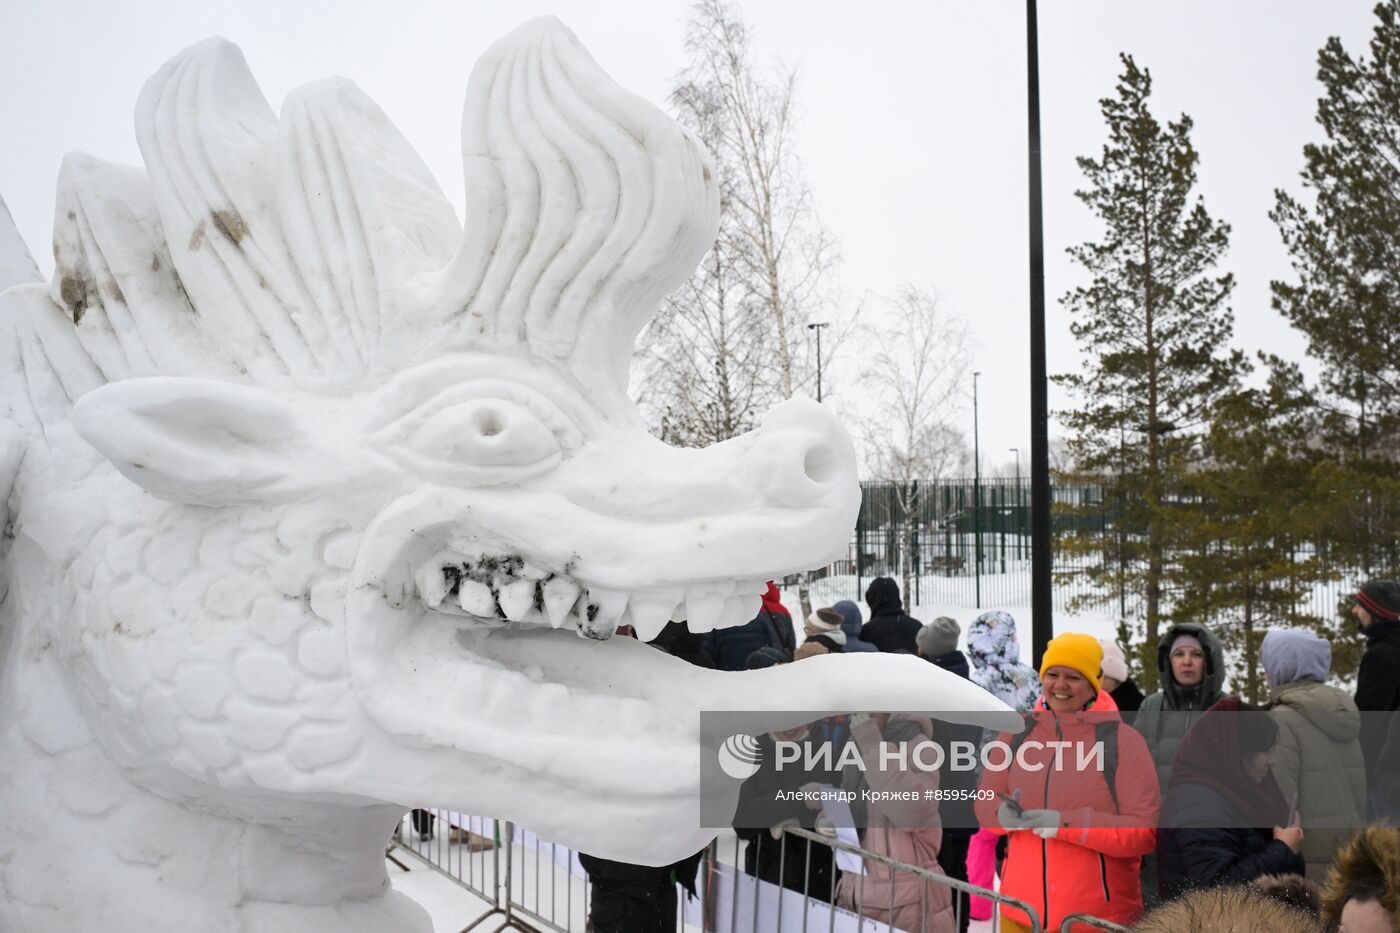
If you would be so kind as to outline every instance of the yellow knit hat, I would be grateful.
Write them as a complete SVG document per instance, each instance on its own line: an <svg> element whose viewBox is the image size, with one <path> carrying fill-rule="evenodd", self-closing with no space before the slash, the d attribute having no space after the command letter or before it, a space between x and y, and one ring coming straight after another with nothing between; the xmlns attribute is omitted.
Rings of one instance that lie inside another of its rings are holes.
<svg viewBox="0 0 1400 933"><path fill-rule="evenodd" d="M1101 689L1103 650L1097 639L1087 634L1075 633L1066 633L1051 639L1043 655L1040 671L1042 678L1048 668L1058 666L1067 667L1079 672L1090 682L1096 693Z"/></svg>

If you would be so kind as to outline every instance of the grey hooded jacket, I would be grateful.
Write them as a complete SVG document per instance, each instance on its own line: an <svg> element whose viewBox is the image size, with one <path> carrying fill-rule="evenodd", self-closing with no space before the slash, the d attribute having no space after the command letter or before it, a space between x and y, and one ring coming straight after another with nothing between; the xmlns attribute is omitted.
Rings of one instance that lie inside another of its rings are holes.
<svg viewBox="0 0 1400 933"><path fill-rule="evenodd" d="M1294 799L1305 831L1302 850L1309 878L1325 878L1334 855L1356 829L1366 824L1366 764L1360 744L1361 716L1354 701L1346 691L1323 683L1330 671L1331 645L1314 633L1294 630L1269 632L1261 647L1261 660L1271 687L1270 709L1280 725L1274 774L1286 798Z"/></svg>
<svg viewBox="0 0 1400 933"><path fill-rule="evenodd" d="M1210 629L1195 623L1181 623L1168 628L1159 641L1157 664L1162 689L1146 698L1139 710L1134 725L1146 740L1155 763L1160 787L1164 793L1175 753L1190 726L1198 715L1223 697L1222 689L1225 675L1223 651L1219 642ZM1190 635L1199 640L1206 654L1205 675L1201 684L1190 688L1177 684L1171 674L1170 661L1171 646L1179 635Z"/></svg>

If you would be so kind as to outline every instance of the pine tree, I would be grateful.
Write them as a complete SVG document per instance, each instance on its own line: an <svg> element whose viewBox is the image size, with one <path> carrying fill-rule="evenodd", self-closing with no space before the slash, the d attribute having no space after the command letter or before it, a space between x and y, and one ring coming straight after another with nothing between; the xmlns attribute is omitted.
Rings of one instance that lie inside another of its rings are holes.
<svg viewBox="0 0 1400 933"><path fill-rule="evenodd" d="M1088 186L1075 193L1103 223L1103 238L1070 248L1070 255L1091 277L1090 284L1074 289L1061 300L1073 316L1071 327L1085 358L1079 372L1055 377L1079 403L1060 417L1073 434L1074 454L1082 469L1108 478L1107 496L1118 512L1114 536L1134 543L1118 567L1105 560L1095 568L1095 575L1108 582L1121 572L1144 594L1145 656L1154 658L1179 514L1176 486L1199 454L1199 440L1214 401L1234 389L1247 366L1241 352L1229 350L1234 316L1226 303L1233 286L1233 276L1214 272L1228 245L1229 225L1211 218L1199 196L1193 197L1198 156L1190 140L1192 121L1186 114L1163 127L1150 113L1151 75L1125 54L1116 96L1100 101L1109 136L1099 158L1078 158ZM1081 535L1067 543L1071 549L1099 551L1104 543ZM1156 665L1144 665L1150 682Z"/></svg>
<svg viewBox="0 0 1400 933"><path fill-rule="evenodd" d="M1400 15L1400 2L1378 4L1370 58L1353 58L1335 36L1320 50L1318 75L1326 94L1318 100L1317 119L1327 139L1304 147L1303 187L1312 193L1311 205L1279 190L1272 214L1290 254L1296 282L1273 282L1273 304L1308 340L1310 354L1322 363L1319 438L1336 457L1329 488L1346 504L1328 528L1318 530L1339 545L1335 556L1353 561L1367 574L1397 570L1394 542L1400 537L1400 515L1395 506L1394 462L1400 450Z"/></svg>
<svg viewBox="0 0 1400 933"><path fill-rule="evenodd" d="M1234 666L1246 700L1261 702L1266 692L1259 665L1259 648L1267 627L1321 627L1324 621L1310 617L1299 605L1311 588L1326 575L1315 549L1302 537L1310 522L1299 514L1300 504L1317 502L1312 486L1319 454L1312 446L1312 403L1297 367L1271 358L1268 388L1243 390L1224 397L1216 405L1204 443L1205 463L1182 479L1180 553L1175 575L1179 590L1170 614L1174 621L1202 621L1213 626Z"/></svg>

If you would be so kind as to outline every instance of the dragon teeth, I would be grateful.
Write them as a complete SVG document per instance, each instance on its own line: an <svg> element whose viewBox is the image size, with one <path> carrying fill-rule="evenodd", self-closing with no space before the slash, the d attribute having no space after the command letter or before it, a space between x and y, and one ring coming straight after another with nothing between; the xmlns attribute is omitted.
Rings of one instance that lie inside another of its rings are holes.
<svg viewBox="0 0 1400 933"><path fill-rule="evenodd" d="M500 584L497 595L497 600L502 611L507 619L514 622L522 621L534 605L536 584L533 580L514 580Z"/></svg>
<svg viewBox="0 0 1400 933"><path fill-rule="evenodd" d="M579 600L577 607L577 623L579 635L599 640L606 640L614 634L626 609L628 595L624 592L591 587L585 597Z"/></svg>
<svg viewBox="0 0 1400 933"><path fill-rule="evenodd" d="M733 596L725 600L722 612L715 626L717 628L728 628L746 624L756 616L761 603L756 596L747 594Z"/></svg>
<svg viewBox="0 0 1400 933"><path fill-rule="evenodd" d="M435 610L439 608L450 593L448 581L440 565L434 564L425 564L419 568L415 575L415 579L420 596L424 604L429 608Z"/></svg>
<svg viewBox="0 0 1400 933"><path fill-rule="evenodd" d="M581 592L579 585L568 577L556 576L544 582L541 587L541 592L546 616L551 626L556 629L562 627L578 599Z"/></svg>
<svg viewBox="0 0 1400 933"><path fill-rule="evenodd" d="M632 626L639 640L647 642L654 640L665 627L676 604L675 600L653 597L635 596L629 601L624 623Z"/></svg>
<svg viewBox="0 0 1400 933"><path fill-rule="evenodd" d="M720 619L725 603L725 596L709 590L699 591L693 590L688 592L685 606L687 626L692 633L701 634L712 631Z"/></svg>
<svg viewBox="0 0 1400 933"><path fill-rule="evenodd" d="M472 615L484 618L492 618L496 616L496 599L489 586L479 581L470 579L463 579L459 587L458 594L459 604L464 611Z"/></svg>

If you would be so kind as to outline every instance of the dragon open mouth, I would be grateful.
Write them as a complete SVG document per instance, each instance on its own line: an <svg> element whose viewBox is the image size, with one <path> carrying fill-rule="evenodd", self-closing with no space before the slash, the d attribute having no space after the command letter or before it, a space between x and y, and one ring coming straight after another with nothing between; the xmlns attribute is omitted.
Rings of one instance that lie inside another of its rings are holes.
<svg viewBox="0 0 1400 933"><path fill-rule="evenodd" d="M365 532L347 596L347 646L353 687L367 715L400 747L415 748L416 773L393 769L379 795L407 803L427 801L529 822L594 851L665 863L705 843L692 807L699 803L700 711L768 711L765 729L789 728L828 712L863 709L943 711L945 719L1013 729L1020 720L998 701L966 681L915 659L873 654L820 657L762 670L729 673L696 667L647 645L673 618L700 632L747 623L757 615L766 581L784 569L763 565L763 545L741 535L695 543L693 528L683 523L624 526L598 518L517 509L515 501L425 488L383 511ZM506 515L551 522L554 534L505 534ZM641 842L627 828L639 824L668 829ZM724 576L727 567L751 567L765 576ZM623 623L635 627L637 639L611 637ZM664 551L679 540L689 549Z"/></svg>

